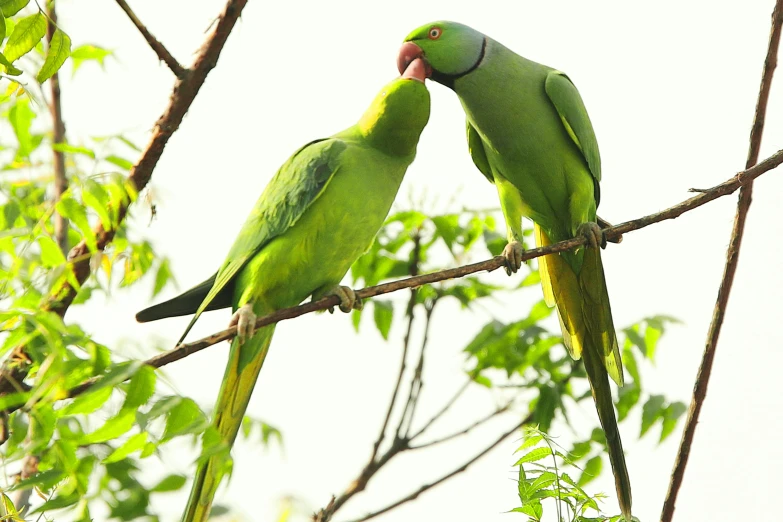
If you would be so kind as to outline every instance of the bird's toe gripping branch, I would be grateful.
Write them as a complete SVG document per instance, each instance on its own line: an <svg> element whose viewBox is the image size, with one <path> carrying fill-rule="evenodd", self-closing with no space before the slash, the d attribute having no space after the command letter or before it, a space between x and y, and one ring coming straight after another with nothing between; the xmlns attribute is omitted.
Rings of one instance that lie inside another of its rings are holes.
<svg viewBox="0 0 783 522"><path fill-rule="evenodd" d="M605 248L607 243L601 227L595 222L586 222L581 224L577 230L577 234L586 238L588 246L592 248L599 248L597 247Z"/></svg>
<svg viewBox="0 0 783 522"><path fill-rule="evenodd" d="M233 315L228 327L237 326L237 337L241 345L243 343L253 334L257 317L253 310L252 304L248 303L239 308Z"/></svg>
<svg viewBox="0 0 783 522"><path fill-rule="evenodd" d="M325 296L330 296L334 295L340 298L341 302L339 306L340 310L345 313L348 313L355 309L357 310L361 310L363 305L361 298L357 298L355 291L351 288L346 286L336 285L326 292ZM328 312L333 313L334 311L334 307L330 307Z"/></svg>
<svg viewBox="0 0 783 522"><path fill-rule="evenodd" d="M505 247L503 251L502 256L506 259L505 270L509 277L512 273L516 273L520 269L523 262L522 257L524 250L523 245L518 241L510 241Z"/></svg>

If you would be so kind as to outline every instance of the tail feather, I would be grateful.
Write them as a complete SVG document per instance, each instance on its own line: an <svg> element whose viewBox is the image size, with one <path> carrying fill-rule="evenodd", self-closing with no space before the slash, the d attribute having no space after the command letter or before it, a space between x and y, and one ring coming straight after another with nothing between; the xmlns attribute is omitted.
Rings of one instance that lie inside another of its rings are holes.
<svg viewBox="0 0 783 522"><path fill-rule="evenodd" d="M169 300L147 308L137 313L135 318L139 322L148 322L166 318L194 314L212 287L217 273L204 282ZM225 287L205 310L213 310L231 307L233 295L233 283Z"/></svg>
<svg viewBox="0 0 783 522"><path fill-rule="evenodd" d="M624 379L619 349L613 323L606 284L599 249L586 248L584 252L580 271L576 273L563 254L551 254L539 258L539 270L546 303L556 305L566 347L575 359L582 357L598 413L599 419L607 440L607 447L615 479L619 503L624 517L631 521L631 487L613 405L609 376L621 387ZM552 243L546 232L536 225L535 231L538 246L547 246Z"/></svg>
<svg viewBox="0 0 783 522"><path fill-rule="evenodd" d="M205 433L204 446L209 456L199 463L186 509L182 517L183 522L203 522L208 519L215 494L222 479L230 469L231 463L229 450L233 446L247 408L250 398L270 345L274 331L274 324L260 329L253 336L240 346L236 337L232 342L229 360L215 407L212 427ZM216 434L218 440L207 440Z"/></svg>

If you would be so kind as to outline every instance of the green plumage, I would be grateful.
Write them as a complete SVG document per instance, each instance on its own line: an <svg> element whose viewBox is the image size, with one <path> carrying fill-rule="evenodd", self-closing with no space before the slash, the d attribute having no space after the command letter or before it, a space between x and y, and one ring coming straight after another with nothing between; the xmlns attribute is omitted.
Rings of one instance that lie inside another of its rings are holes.
<svg viewBox="0 0 783 522"><path fill-rule="evenodd" d="M391 206L407 168L414 159L418 139L429 117L429 94L422 81L401 78L390 83L377 96L358 124L329 138L312 142L298 150L279 170L264 191L240 232L225 261L214 277L174 299L140 312L137 317L142 321L189 313L196 313L180 340L184 338L202 312L226 305L227 295L234 311L249 303L258 317L279 309L296 305L308 297L319 298L339 283L354 261L370 247ZM272 338L274 325L260 329L243 344L236 337L231 345L229 359L216 406L212 428L204 436L205 449L221 449L200 462L183 521L206 521L217 487L230 465L229 455Z"/></svg>
<svg viewBox="0 0 783 522"><path fill-rule="evenodd" d="M508 227L508 242L522 240L521 217L534 220L537 243L543 245L568 239L580 233L584 224L591 225L597 221L596 210L600 197L601 163L597 142L589 117L577 89L564 73L521 57L490 38L466 26L450 22L436 22L419 28L409 35L403 48L401 56L417 52L432 67L432 78L454 90L461 102L467 117L467 135L470 152L477 167L497 188ZM539 258L542 285L547 304L557 307L566 347L575 358L583 357L601 423L605 431L621 509L625 518L631 519L631 489L613 406L608 376L619 385L623 384L622 367L599 250L594 247Z"/></svg>

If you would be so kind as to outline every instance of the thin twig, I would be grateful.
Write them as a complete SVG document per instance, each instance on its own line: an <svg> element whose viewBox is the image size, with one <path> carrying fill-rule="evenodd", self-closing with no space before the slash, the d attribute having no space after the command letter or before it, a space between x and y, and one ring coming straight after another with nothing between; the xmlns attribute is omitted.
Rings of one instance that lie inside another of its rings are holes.
<svg viewBox="0 0 783 522"><path fill-rule="evenodd" d="M430 483L423 485L415 491L399 500L381 509L366 515L352 522L364 522L393 509L401 505L416 499L423 493L432 488L448 480L458 474L468 469L468 467L477 461L524 425L530 423L533 417L532 412L515 426L502 434L493 442L469 460L449 473Z"/></svg>
<svg viewBox="0 0 783 522"><path fill-rule="evenodd" d="M671 522L674 513L676 501L683 479L702 405L705 398L716 349L731 289L739 259L739 255L747 214L751 203L753 186L751 181L740 189L739 199L725 266L701 364L697 374L693 395L669 487L662 511L661 522ZM773 76L777 63L777 56L783 24L783 0L777 0L772 16L772 25L751 134L746 170L757 164L764 126L767 106Z"/></svg>
<svg viewBox="0 0 783 522"><path fill-rule="evenodd" d="M410 446L410 450L415 450L437 445L469 433L474 429L484 424L493 418L509 410L513 402L509 402L498 408L484 417L467 426L461 430L431 441L426 442L418 445Z"/></svg>
<svg viewBox="0 0 783 522"><path fill-rule="evenodd" d="M380 447L385 437L385 433L397 399L406 367L407 354L408 354L412 330L415 317L415 308L417 295L416 288L411 288L410 297L406 309L406 316L408 320L406 331L403 342L403 348L401 362L397 380L395 386L379 436L373 447L372 453L369 462L368 467L374 462ZM418 275L420 268L420 243L421 237L419 231L416 231L413 236L414 243L409 268L409 274L413 277Z"/></svg>
<svg viewBox="0 0 783 522"><path fill-rule="evenodd" d="M429 339L429 335L432 316L437 299L430 304L426 306L425 324L418 362L411 381L408 398L405 409L401 416L397 431L398 437L402 437L409 441L410 432L419 398L423 384L423 373L426 347Z"/></svg>
<svg viewBox="0 0 783 522"><path fill-rule="evenodd" d="M677 218L682 214L735 191L741 186L783 163L783 150L780 150L762 162L751 168L739 173L725 182L707 191L660 212L622 223L604 230L605 234L615 237L665 220ZM414 288L427 284L461 277L483 271L492 271L505 265L505 260L501 255L487 260L458 267L416 276L357 290L356 297L365 299L407 288ZM147 359L144 364L158 368L189 356L225 340L232 339L236 334L236 325L194 342L182 344L168 351ZM294 307L283 309L258 319L254 328L261 327L339 305L339 296L329 296L316 301ZM544 255L576 249L585 243L584 237L577 237L544 247L527 250L522 254L522 260L533 259ZM99 381L100 377L95 377L69 391L68 397L73 397L84 392Z"/></svg>
<svg viewBox="0 0 783 522"><path fill-rule="evenodd" d="M146 187L167 143L181 123L209 73L216 65L224 45L248 0L229 0L217 22L198 53L189 74L175 83L168 106L154 127L150 141L127 179L138 193ZM44 310L53 311L63 318L81 286L91 274L90 265L91 251L86 241L82 241L67 254L73 277L53 290L41 307ZM0 372L0 395L13 392L12 382L22 382L26 377L29 365L19 362L29 360L25 352L26 346L17 346L8 356ZM100 223L94 230L97 251L102 251L114 238L117 227L104 228ZM120 203L117 214L117 224L122 223L127 215L128 203Z"/></svg>
<svg viewBox="0 0 783 522"><path fill-rule="evenodd" d="M437 412L417 431L409 437L409 440L413 441L423 433L444 414L448 411L464 392L468 387L472 380L468 379L447 402L441 409Z"/></svg>
<svg viewBox="0 0 783 522"><path fill-rule="evenodd" d="M125 0L116 0L117 3L130 19L142 35L161 61L163 61L179 79L184 79L188 72L171 54L160 41L153 36L147 28L136 15Z"/></svg>
<svg viewBox="0 0 783 522"><path fill-rule="evenodd" d="M51 98L49 108L53 123L53 134L52 139L53 151L54 187L55 191L54 202L58 201L68 188L68 182L66 177L64 152L53 149L55 145L65 143L65 127L62 116L61 105L61 93L59 81L59 73L55 72L49 80L50 94ZM58 212L54 213L54 230L55 240L63 254L67 255L69 247L68 238L68 220ZM47 44L50 44L56 30L57 16L54 1L47 4Z"/></svg>

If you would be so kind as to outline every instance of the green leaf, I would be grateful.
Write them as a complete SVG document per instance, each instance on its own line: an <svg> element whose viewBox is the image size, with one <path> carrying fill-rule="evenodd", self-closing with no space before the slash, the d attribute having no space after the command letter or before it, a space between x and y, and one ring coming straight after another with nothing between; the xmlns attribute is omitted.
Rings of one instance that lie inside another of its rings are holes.
<svg viewBox="0 0 783 522"><path fill-rule="evenodd" d="M160 263L157 270L155 278L155 282L152 296L155 297L165 286L172 278L172 272L171 272L168 259L163 259Z"/></svg>
<svg viewBox="0 0 783 522"><path fill-rule="evenodd" d="M90 179L86 179L83 184L82 197L85 204L96 212L104 229L108 229L112 228L112 221L109 212L110 198L108 193L102 185Z"/></svg>
<svg viewBox="0 0 783 522"><path fill-rule="evenodd" d="M199 433L203 431L208 425L208 420L196 403L192 399L184 398L177 405L172 408L167 417L163 437L163 441L169 440L177 436Z"/></svg>
<svg viewBox="0 0 783 522"><path fill-rule="evenodd" d="M664 410L663 415L662 429L659 442L663 442L673 431L676 426L678 419L688 410L684 403L678 401L671 404Z"/></svg>
<svg viewBox="0 0 783 522"><path fill-rule="evenodd" d="M46 267L54 267L65 263L66 260L64 255L55 241L50 236L42 235L37 238L37 241L41 249L41 262Z"/></svg>
<svg viewBox="0 0 783 522"><path fill-rule="evenodd" d="M130 171L133 167L133 163L128 160L115 155L110 155L103 159L106 161L115 165L126 171Z"/></svg>
<svg viewBox="0 0 783 522"><path fill-rule="evenodd" d="M133 376L128 387L127 395L124 404L122 408L135 409L147 403L154 393L156 381L156 376L154 368L145 365L140 368Z"/></svg>
<svg viewBox="0 0 783 522"><path fill-rule="evenodd" d="M92 413L99 409L109 398L112 393L112 387L105 387L95 390L91 390L77 397L69 404L57 412L62 416L82 415Z"/></svg>
<svg viewBox="0 0 783 522"><path fill-rule="evenodd" d="M107 420L105 424L91 433L84 435L79 441L80 445L94 444L115 439L127 432L132 428L135 418L135 410L127 410L123 409L115 416Z"/></svg>
<svg viewBox="0 0 783 522"><path fill-rule="evenodd" d="M167 476L163 479L150 490L152 492L169 492L178 490L182 488L186 482L187 478L182 475L173 474Z"/></svg>
<svg viewBox="0 0 783 522"><path fill-rule="evenodd" d="M618 422L624 421L630 411L639 401L641 394L641 390L636 380L631 382L626 384L622 387L618 388L618 400L616 404L618 415Z"/></svg>
<svg viewBox="0 0 783 522"><path fill-rule="evenodd" d="M16 14L28 4L30 0L0 0L0 10L2 10L2 14L7 18L12 16Z"/></svg>
<svg viewBox="0 0 783 522"><path fill-rule="evenodd" d="M13 33L9 36L5 46L3 54L12 62L32 50L45 35L47 26L47 21L45 15L41 12L34 14L19 20L14 28Z"/></svg>
<svg viewBox="0 0 783 522"><path fill-rule="evenodd" d="M46 491L67 477L64 471L57 469L49 469L29 477L15 484L8 489L13 490L21 490L28 489L32 487L36 487Z"/></svg>
<svg viewBox="0 0 783 522"><path fill-rule="evenodd" d="M57 72L64 63L66 59L70 56L71 48L71 40L69 36L58 28L57 28L52 36L44 63L36 78L39 83L43 83Z"/></svg>
<svg viewBox="0 0 783 522"><path fill-rule="evenodd" d="M393 306L390 301L382 300L373 300L374 310L374 314L373 314L376 327L382 336L384 340L389 340L388 339L393 317Z"/></svg>
<svg viewBox="0 0 783 522"><path fill-rule="evenodd" d="M56 209L59 214L68 219L80 230L91 252L97 250L96 236L89 223L86 211L84 207L74 200L70 192L66 192L61 199L57 202Z"/></svg>
<svg viewBox="0 0 783 522"><path fill-rule="evenodd" d="M663 406L665 402L664 396L660 395L652 395L643 406L640 436L641 438L663 413Z"/></svg>
<svg viewBox="0 0 783 522"><path fill-rule="evenodd" d="M53 150L60 152L74 154L80 154L95 159L95 152L92 150L82 146L77 146L66 143L56 143L52 145Z"/></svg>
<svg viewBox="0 0 783 522"><path fill-rule="evenodd" d="M552 455L552 450L548 447L543 447L539 448L536 448L527 453L514 464L515 466L526 463L535 462L543 459L547 457Z"/></svg>
<svg viewBox="0 0 783 522"><path fill-rule="evenodd" d="M13 107L9 110L9 119L19 144L18 154L23 157L27 157L33 149L33 139L30 130L35 114L29 107L29 99L22 98L17 100Z"/></svg>
<svg viewBox="0 0 783 522"><path fill-rule="evenodd" d="M586 463L578 481L578 486L584 486L601 474L603 463L603 458L599 455L589 459Z"/></svg>
<svg viewBox="0 0 783 522"><path fill-rule="evenodd" d="M107 457L103 460L103 464L117 462L125 458L132 453L145 447L148 435L147 432L142 432L132 436L122 445L116 449Z"/></svg>
<svg viewBox="0 0 783 522"><path fill-rule="evenodd" d="M0 52L0 65L4 66L7 73L12 76L16 76L21 75L23 71L17 68Z"/></svg>
<svg viewBox="0 0 783 522"><path fill-rule="evenodd" d="M71 52L71 58L73 65L73 73L74 75L84 62L93 61L103 67L106 57L112 55L112 51L94 45L86 44L78 47Z"/></svg>

